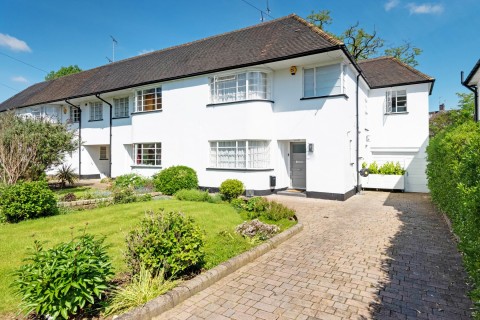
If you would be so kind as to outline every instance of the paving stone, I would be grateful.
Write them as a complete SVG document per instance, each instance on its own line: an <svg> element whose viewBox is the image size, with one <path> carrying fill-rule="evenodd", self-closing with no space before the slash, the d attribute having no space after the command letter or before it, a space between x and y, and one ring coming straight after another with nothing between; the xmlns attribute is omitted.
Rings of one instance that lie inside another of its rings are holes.
<svg viewBox="0 0 480 320"><path fill-rule="evenodd" d="M461 257L442 217L435 210L427 194L368 192L363 193L344 202L276 196L268 197L295 209L304 226L303 231L257 259L158 317L160 319L288 319L470 319L471 302L467 297L466 274L462 265Z"/></svg>

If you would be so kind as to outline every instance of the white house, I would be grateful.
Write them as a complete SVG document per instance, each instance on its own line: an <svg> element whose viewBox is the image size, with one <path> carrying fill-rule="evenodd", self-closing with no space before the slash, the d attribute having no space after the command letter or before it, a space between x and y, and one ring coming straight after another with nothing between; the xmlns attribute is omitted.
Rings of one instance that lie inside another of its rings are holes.
<svg viewBox="0 0 480 320"><path fill-rule="evenodd" d="M480 83L480 60L478 60L476 64L471 71L465 80L463 78L464 75L462 70L461 76L462 78L462 84L474 93L475 105L475 107L474 120L478 122L480 118L480 99L478 89L479 91Z"/></svg>
<svg viewBox="0 0 480 320"><path fill-rule="evenodd" d="M428 141L428 98L435 80L388 56L356 63L342 43L295 15L291 15L265 23L120 61L72 75L36 84L0 104L0 111L12 109L35 115L53 115L81 133L82 147L69 159L81 173L82 177L117 176L132 172L148 176L173 165L186 165L196 169L201 187L216 189L225 179L234 178L242 180L247 189L259 195L292 188L305 190L306 196L342 200L354 195L360 184L358 170L363 161L399 161L407 168L406 191L427 192L425 170L425 148Z"/></svg>

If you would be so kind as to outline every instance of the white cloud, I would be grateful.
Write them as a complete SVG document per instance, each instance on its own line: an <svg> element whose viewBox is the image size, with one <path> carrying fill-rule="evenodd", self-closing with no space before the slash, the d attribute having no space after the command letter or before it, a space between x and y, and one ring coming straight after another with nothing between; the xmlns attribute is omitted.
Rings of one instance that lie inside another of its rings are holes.
<svg viewBox="0 0 480 320"><path fill-rule="evenodd" d="M21 40L18 39L7 34L0 33L0 46L6 47L12 50L13 51L19 51L30 52L32 51L25 41Z"/></svg>
<svg viewBox="0 0 480 320"><path fill-rule="evenodd" d="M391 0L387 1L384 5L385 11L389 11L398 6L400 2L399 0Z"/></svg>
<svg viewBox="0 0 480 320"><path fill-rule="evenodd" d="M11 80L15 82L22 83L28 83L28 80L22 76L14 76L16 77L12 77Z"/></svg>
<svg viewBox="0 0 480 320"><path fill-rule="evenodd" d="M140 51L139 51L138 55L146 54L152 52L156 50L152 49L144 49Z"/></svg>
<svg viewBox="0 0 480 320"><path fill-rule="evenodd" d="M439 14L443 13L444 9L443 5L441 4L436 4L426 3L422 4L410 3L407 6L410 12L410 14Z"/></svg>

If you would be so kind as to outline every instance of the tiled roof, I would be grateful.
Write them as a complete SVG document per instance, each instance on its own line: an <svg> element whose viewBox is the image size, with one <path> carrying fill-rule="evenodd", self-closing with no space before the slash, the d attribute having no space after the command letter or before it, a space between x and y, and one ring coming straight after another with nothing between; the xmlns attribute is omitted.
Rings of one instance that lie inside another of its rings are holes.
<svg viewBox="0 0 480 320"><path fill-rule="evenodd" d="M379 88L400 85L427 82L434 82L434 78L426 75L393 57L384 56L386 57L382 57L371 59L358 61L358 64L362 71L368 83L371 88Z"/></svg>
<svg viewBox="0 0 480 320"><path fill-rule="evenodd" d="M52 102L118 90L151 83L176 79L213 72L302 56L340 48L342 43L295 15L285 17L250 27L131 58L127 59L61 78L35 84L0 104L0 111L13 108Z"/></svg>

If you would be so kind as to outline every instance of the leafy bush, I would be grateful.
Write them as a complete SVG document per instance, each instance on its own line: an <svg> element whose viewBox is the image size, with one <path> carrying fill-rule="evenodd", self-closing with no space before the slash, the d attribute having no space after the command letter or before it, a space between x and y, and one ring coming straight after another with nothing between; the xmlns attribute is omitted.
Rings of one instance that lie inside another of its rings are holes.
<svg viewBox="0 0 480 320"><path fill-rule="evenodd" d="M147 178L135 173L129 173L131 174L126 174L116 177L113 182L113 187L128 188L132 188L136 189L145 188L151 185L152 182L151 179Z"/></svg>
<svg viewBox="0 0 480 320"><path fill-rule="evenodd" d="M291 219L295 215L295 211L281 204L274 201L272 201L268 203L268 207L264 213L261 215L265 217L265 218L269 220L278 221L282 219Z"/></svg>
<svg viewBox="0 0 480 320"><path fill-rule="evenodd" d="M178 191L184 189L198 189L198 179L195 170L186 166L172 166L161 171L153 176L153 183L156 191L161 192L166 195L173 195Z"/></svg>
<svg viewBox="0 0 480 320"><path fill-rule="evenodd" d="M54 193L49 189L48 184L44 181L38 181L36 182L21 182L14 185L10 185L5 187L2 192L2 196L0 199L0 210L6 221L14 223L24 220L54 215L58 213L58 210Z"/></svg>
<svg viewBox="0 0 480 320"><path fill-rule="evenodd" d="M233 199L238 198L245 190L244 186L242 182L236 179L228 179L224 181L223 181L219 189L220 193L224 198L225 200L230 201Z"/></svg>
<svg viewBox="0 0 480 320"><path fill-rule="evenodd" d="M461 125L451 127L443 130L430 140L427 150L428 158L427 170L428 184L433 202L451 218L454 231L460 238L459 248L462 252L465 266L473 280L474 286L470 296L479 309L480 307L480 188L480 124L470 121ZM480 318L480 308L476 315Z"/></svg>
<svg viewBox="0 0 480 320"><path fill-rule="evenodd" d="M231 200L230 204L238 211L246 210L246 201L244 199L240 198L235 198Z"/></svg>
<svg viewBox="0 0 480 320"><path fill-rule="evenodd" d="M137 201L137 197L135 193L134 192L133 188L129 187L117 187L112 190L113 194L113 203L118 204L130 203L135 202Z"/></svg>
<svg viewBox="0 0 480 320"><path fill-rule="evenodd" d="M179 200L187 201L206 202L211 202L212 198L207 190L206 191L202 191L197 189L184 189L177 191L175 194L175 198Z"/></svg>
<svg viewBox="0 0 480 320"><path fill-rule="evenodd" d="M267 224L256 219L246 222L245 222L240 225L236 227L235 231L245 237L253 238L254 236L260 240L264 240L268 239L272 237L280 231L279 227L275 225L271 225Z"/></svg>
<svg viewBox="0 0 480 320"><path fill-rule="evenodd" d="M365 162L362 163L362 168L368 168L371 175L372 174L393 175L404 175L406 171L405 170L400 164L399 162L395 163L391 162L387 162L383 164L383 165L379 167L375 160L374 162L373 162L369 165Z"/></svg>
<svg viewBox="0 0 480 320"><path fill-rule="evenodd" d="M58 170L56 174L56 178L60 180L63 187L67 183L71 185L73 185L79 178L70 164L69 165L63 164Z"/></svg>
<svg viewBox="0 0 480 320"><path fill-rule="evenodd" d="M172 289L177 285L178 281L165 280L163 272L155 276L142 265L138 274L133 277L132 281L123 288L116 289L113 293L114 295L110 304L105 313L107 315L111 315L117 313L124 313L133 308L140 306L166 292Z"/></svg>
<svg viewBox="0 0 480 320"><path fill-rule="evenodd" d="M157 213L151 211L146 213L146 217L141 222L139 227L128 234L126 241L127 245L126 258L127 265L130 267L133 274L139 274L142 265L154 275L164 270L165 276L175 278L180 276L200 269L204 263L203 238L203 234L195 223L191 217L186 217L183 213L177 212L169 212L161 211Z"/></svg>
<svg viewBox="0 0 480 320"><path fill-rule="evenodd" d="M96 241L93 235L85 234L67 243L61 243L52 249L44 250L40 242L36 241L34 250L27 259L28 263L15 272L16 278L14 285L18 294L22 296L22 308L28 314L34 312L39 316L49 316L54 319L60 317L67 319L80 315L88 315L93 313L98 306L98 302L104 297L104 293L108 288L108 283L113 275L112 267L103 238Z"/></svg>
<svg viewBox="0 0 480 320"><path fill-rule="evenodd" d="M65 194L62 198L61 196L61 201L68 202L76 201L77 199L76 195L73 193L69 193Z"/></svg>
<svg viewBox="0 0 480 320"><path fill-rule="evenodd" d="M262 197L253 197L248 200L246 204L245 209L250 212L261 212L265 211L269 207L269 203L268 200Z"/></svg>

